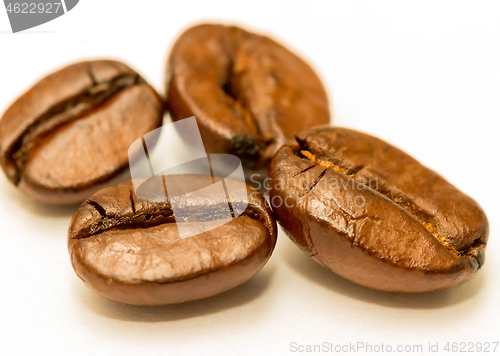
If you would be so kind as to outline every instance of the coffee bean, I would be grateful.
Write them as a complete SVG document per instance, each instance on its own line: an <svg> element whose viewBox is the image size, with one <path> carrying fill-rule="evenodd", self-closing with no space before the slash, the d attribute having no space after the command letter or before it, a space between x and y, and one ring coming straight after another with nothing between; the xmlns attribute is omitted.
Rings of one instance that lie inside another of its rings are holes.
<svg viewBox="0 0 500 356"><path fill-rule="evenodd" d="M218 226L221 213L228 205L226 196L214 195L207 191L199 195L197 189L204 184L206 176L188 175L174 175L150 178L136 193L131 181L99 191L82 205L71 220L68 236L68 247L73 267L76 273L91 290L106 298L123 303L138 305L158 305L178 303L208 297L236 287L249 279L263 267L273 251L277 236L276 223L261 194L246 184L225 179L227 188L230 193L242 188L243 194L232 195L231 208L235 213L241 208L241 214ZM180 238L179 230L203 231L191 237ZM166 186L168 191L167 200L158 195L156 189ZM170 187L177 187L177 195L172 196ZM189 217L184 220L177 215L179 211L186 213L181 215ZM184 194L194 190L196 194L190 197Z"/></svg>
<svg viewBox="0 0 500 356"><path fill-rule="evenodd" d="M180 120L192 116L196 117L208 153L227 153L237 155L247 167L259 168L267 166L276 150L297 133L311 126L330 123L330 117L327 97L321 82L309 65L282 46L269 38L251 33L239 28L205 24L191 28L181 35L173 47L168 63L166 87L168 94L168 105L173 120Z"/></svg>
<svg viewBox="0 0 500 356"><path fill-rule="evenodd" d="M379 139L353 130L321 126L304 131L277 152L270 167L271 187L270 196L275 215L287 234L300 248L317 262L351 281L378 290L402 292L422 292L443 289L461 284L473 278L484 263L486 245L488 237L488 220L479 205L440 176L402 151Z"/></svg>
<svg viewBox="0 0 500 356"><path fill-rule="evenodd" d="M161 126L163 111L161 99L152 87L147 84L138 74L124 64L115 61L99 60L73 64L43 78L11 105L0 120L0 164L10 181L19 187L24 193L41 202L59 204L80 202L123 172L127 171L129 146L140 136Z"/></svg>

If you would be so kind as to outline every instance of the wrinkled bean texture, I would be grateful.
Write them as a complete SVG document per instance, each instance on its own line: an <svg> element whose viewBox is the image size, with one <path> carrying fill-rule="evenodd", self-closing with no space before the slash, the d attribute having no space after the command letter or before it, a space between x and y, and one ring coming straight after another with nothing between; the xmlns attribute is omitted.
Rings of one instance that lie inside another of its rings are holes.
<svg viewBox="0 0 500 356"><path fill-rule="evenodd" d="M304 131L280 149L274 157L269 172L272 181L270 195L276 217L287 234L302 250L317 262L351 281L378 290L402 292L421 292L437 290L459 285L473 278L484 263L489 228L487 218L478 204L448 182L444 178L395 147L377 138L350 129L321 126ZM286 199L287 206L281 203Z"/></svg>
<svg viewBox="0 0 500 356"><path fill-rule="evenodd" d="M173 47L167 65L166 89L169 109L173 120L179 120L192 116L196 117L206 149L211 153L226 153L238 155L247 167L258 168L266 167L276 150L297 133L314 125L326 124L330 122L329 106L326 93L320 80L308 64L272 39L248 32L238 27L205 24L191 28L182 34Z"/></svg>
<svg viewBox="0 0 500 356"><path fill-rule="evenodd" d="M122 63L108 60L78 62L53 73L42 79L13 103L0 120L0 164L7 177L26 194L43 203L66 204L80 202L127 170L128 164L128 147L140 136L161 126L163 114L163 106L160 96L137 73Z"/></svg>
<svg viewBox="0 0 500 356"><path fill-rule="evenodd" d="M177 227L179 223L196 230L201 224L213 224L217 222L217 210L227 205L226 197L203 194L190 199L182 195L162 199L139 199L131 183L128 181L117 186L103 189L87 200L73 216L68 233L68 247L73 267L76 273L89 288L101 296L119 302L136 305L160 305L185 302L215 295L242 284L256 274L266 263L274 248L277 236L276 223L261 193L241 182L244 193L248 195L248 205L242 214L223 225L187 238L180 238ZM168 187L174 186L187 193L201 182L201 176L191 175L164 176ZM192 221L176 222L172 206L173 201L185 211L192 212ZM146 185L146 196L155 196L154 190L157 185L163 186L162 178L155 177L150 181L157 184ZM231 202L233 208L239 207L242 201L235 199ZM236 189L229 184L227 179L228 189Z"/></svg>

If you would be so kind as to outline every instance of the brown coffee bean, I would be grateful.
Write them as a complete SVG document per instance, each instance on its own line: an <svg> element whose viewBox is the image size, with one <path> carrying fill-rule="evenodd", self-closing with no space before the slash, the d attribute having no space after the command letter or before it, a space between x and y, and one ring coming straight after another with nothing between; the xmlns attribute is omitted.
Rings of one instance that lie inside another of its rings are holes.
<svg viewBox="0 0 500 356"><path fill-rule="evenodd" d="M263 267L273 251L277 236L276 223L261 194L243 183L225 180L229 193L242 188L243 195L239 195L230 202L235 213L241 207L243 213L221 226L186 238L180 238L178 229L198 231L204 226L217 225L220 213L228 206L226 196L217 196L207 192L187 198L184 193L198 189L204 182L205 176L189 175L174 175L152 178L139 188L137 196L131 181L99 191L85 202L75 214L70 224L68 236L68 247L73 267L76 273L91 290L106 298L123 303L138 305L158 305L178 303L208 297L236 287L249 279ZM165 185L170 195L165 199L158 198L156 189ZM190 217L179 223L178 210L173 209L174 204ZM173 185L180 194L172 196L170 189ZM243 204L242 196L248 197L248 205Z"/></svg>
<svg viewBox="0 0 500 356"><path fill-rule="evenodd" d="M196 116L207 152L214 153L227 153L239 156L247 166L255 168L265 167L278 148L297 133L311 126L330 123L330 117L327 96L319 79L312 69L302 60L282 46L267 37L250 33L240 28L206 24L191 28L181 35L173 47L167 66L166 90L168 94L168 105L173 120L180 120L192 116Z"/></svg>
<svg viewBox="0 0 500 356"><path fill-rule="evenodd" d="M272 161L269 172L272 180L270 193L272 206L278 220L290 238L306 253L323 266L356 283L379 290L402 292L422 292L443 289L461 284L473 278L484 263L486 245L488 237L488 223L485 214L476 202L453 186L438 174L422 165L404 152L377 138L348 129L323 126L304 131L277 152Z"/></svg>
<svg viewBox="0 0 500 356"><path fill-rule="evenodd" d="M0 164L10 181L19 187L26 194L39 201L46 203L63 204L80 202L128 168L128 148L140 136L161 126L163 111L161 99L152 87L147 84L138 74L124 64L115 61L99 60L73 64L43 78L11 105L0 120Z"/></svg>

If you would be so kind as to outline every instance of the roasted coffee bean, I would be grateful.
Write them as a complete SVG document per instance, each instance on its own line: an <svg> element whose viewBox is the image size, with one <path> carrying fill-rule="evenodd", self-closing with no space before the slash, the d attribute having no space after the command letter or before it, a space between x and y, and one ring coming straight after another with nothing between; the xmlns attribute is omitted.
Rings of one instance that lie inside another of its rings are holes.
<svg viewBox="0 0 500 356"><path fill-rule="evenodd" d="M43 78L11 105L0 120L0 164L10 181L16 185L25 193L40 202L58 204L79 203L128 168L128 148L138 137L161 126L163 111L161 99L152 87L147 84L137 73L122 63L106 60L97 60L73 64Z"/></svg>
<svg viewBox="0 0 500 356"><path fill-rule="evenodd" d="M270 196L275 215L287 234L300 248L317 262L349 280L374 289L401 292L421 292L437 290L459 285L473 278L484 263L486 245L488 237L488 221L480 206L472 199L453 186L442 177L397 148L377 138L350 129L321 126L303 132L280 149L273 158L269 173L272 178Z"/></svg>
<svg viewBox="0 0 500 356"><path fill-rule="evenodd" d="M68 247L73 267L76 273L91 290L106 298L123 303L138 305L159 305L177 303L208 297L236 287L249 279L263 267L273 251L277 236L276 223L261 194L246 184L225 179L229 193L241 188L247 200L244 205L241 194L230 202L234 212L240 205L242 214L215 228L186 238L180 238L179 229L199 231L202 226L218 225L219 213L228 207L227 196L219 196L206 192L189 197L183 194L171 196L170 187L174 186L180 189L180 193L191 191L202 184L204 176L190 175L174 175L152 178L137 190L143 194L137 193L130 181L100 191L83 203L72 219L68 234ZM169 195L167 199L158 199L155 189L165 185ZM190 217L180 223L173 206L178 207Z"/></svg>
<svg viewBox="0 0 500 356"><path fill-rule="evenodd" d="M181 35L173 47L167 66L166 90L168 94L168 105L173 120L180 120L192 116L196 116L207 152L214 153L227 153L239 156L247 167L257 168L266 167L276 150L297 133L314 125L326 124L330 122L329 106L326 94L321 82L309 65L285 48L269 38L251 33L239 28L205 24L191 28Z"/></svg>

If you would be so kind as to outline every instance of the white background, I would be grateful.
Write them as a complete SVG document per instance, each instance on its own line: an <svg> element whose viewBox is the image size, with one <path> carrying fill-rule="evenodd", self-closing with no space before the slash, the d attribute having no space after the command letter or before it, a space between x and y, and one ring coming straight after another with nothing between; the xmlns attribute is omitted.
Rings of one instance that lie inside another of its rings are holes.
<svg viewBox="0 0 500 356"><path fill-rule="evenodd" d="M39 78L69 62L87 58L106 57L121 59L136 69L162 93L165 58L174 40L186 27L206 20L241 25L253 31L269 34L307 59L319 73L329 91L335 124L365 131L395 144L440 173L480 203L489 217L491 230L486 264L475 280L459 287L435 293L408 295L377 292L350 283L309 260L281 232L275 253L264 269L248 283L216 297L181 305L153 308L126 306L105 300L88 291L71 269L66 248L66 229L75 209L40 206L21 195L0 174L0 355L38 354L223 355L292 355L290 343L309 344L328 342L340 345L359 342L389 345L422 344L425 355L429 343L438 343L441 351L447 342L500 342L500 285L499 186L500 54L500 2L496 1L355 1L293 2L253 1L246 3L234 1L82 1L62 18L18 34L11 34L6 13L0 10L0 110L4 111L11 102Z"/></svg>

